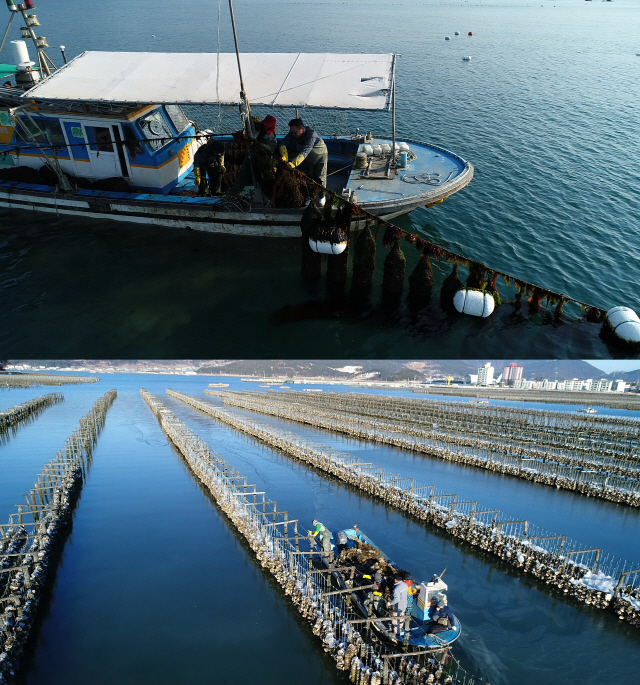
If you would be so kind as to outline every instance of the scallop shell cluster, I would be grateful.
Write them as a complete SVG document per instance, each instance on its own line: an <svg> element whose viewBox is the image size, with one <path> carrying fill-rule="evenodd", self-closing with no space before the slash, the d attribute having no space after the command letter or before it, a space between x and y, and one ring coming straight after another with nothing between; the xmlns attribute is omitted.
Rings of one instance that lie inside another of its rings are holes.
<svg viewBox="0 0 640 685"><path fill-rule="evenodd" d="M349 463L348 455L342 453L338 459L326 448L300 440L290 433L286 433L181 393L169 390L168 394L281 451L296 459L323 471L352 486L357 488L414 517L438 527L447 533L501 559L521 572L535 577L561 593L597 608L617 610L620 617L637 626L640 618L640 603L629 590L620 592L618 597L614 597L616 578L602 577L602 582L593 584L591 569L560 554L555 554L535 544L526 535L503 534L498 526L484 523L473 515L455 512L409 490L391 484L378 474L372 475L371 466L360 468L356 462ZM618 611L619 606L625 609Z"/></svg>

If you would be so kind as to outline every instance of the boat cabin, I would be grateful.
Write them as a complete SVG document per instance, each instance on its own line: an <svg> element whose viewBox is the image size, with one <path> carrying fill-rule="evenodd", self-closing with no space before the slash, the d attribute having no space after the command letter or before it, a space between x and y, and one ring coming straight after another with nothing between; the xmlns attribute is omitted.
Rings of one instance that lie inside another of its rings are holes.
<svg viewBox="0 0 640 685"><path fill-rule="evenodd" d="M63 172L68 176L93 180L120 178L125 179L132 189L139 191L166 194L191 171L198 142L195 138L196 129L178 104L138 106L114 113L107 107L100 113L84 113L81 107L69 107L70 111L49 111L42 106L13 113L0 110L0 162L0 166L25 166L40 169L45 158L55 155Z"/></svg>

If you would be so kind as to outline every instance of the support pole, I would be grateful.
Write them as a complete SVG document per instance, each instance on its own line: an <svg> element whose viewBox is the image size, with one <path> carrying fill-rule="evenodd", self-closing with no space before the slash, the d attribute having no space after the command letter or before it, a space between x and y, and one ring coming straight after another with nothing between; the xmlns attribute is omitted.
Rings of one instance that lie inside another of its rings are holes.
<svg viewBox="0 0 640 685"><path fill-rule="evenodd" d="M253 141L255 138L251 116L251 112L249 102L246 93L241 68L240 55L233 7L232 0L229 0L229 6L236 54L237 60L240 84L241 90L240 95L245 107L246 117L245 126L247 133Z"/></svg>
<svg viewBox="0 0 640 685"><path fill-rule="evenodd" d="M7 37L14 18L15 18L16 13L15 12L11 12L11 14L9 22L3 38L1 43L0 44L0 53L1 53L5 43Z"/></svg>
<svg viewBox="0 0 640 685"><path fill-rule="evenodd" d="M42 56L43 51L44 53L44 48L39 47L37 42L37 38L33 29L28 22L27 16L27 12L26 8L20 9L20 10L25 22L25 26L26 26L30 34L37 52L38 56L38 60L42 69L48 77L52 74L45 60Z"/></svg>
<svg viewBox="0 0 640 685"><path fill-rule="evenodd" d="M392 85L391 89L392 103L392 153L391 164L394 165L395 163L396 141L396 109L395 86L395 69L396 59L397 55L395 53L393 57L392 78Z"/></svg>

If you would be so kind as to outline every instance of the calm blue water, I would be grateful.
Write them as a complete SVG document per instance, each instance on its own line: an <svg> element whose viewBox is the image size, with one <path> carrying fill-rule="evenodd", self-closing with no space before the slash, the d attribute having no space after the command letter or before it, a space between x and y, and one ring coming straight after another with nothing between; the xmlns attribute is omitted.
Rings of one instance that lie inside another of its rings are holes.
<svg viewBox="0 0 640 685"><path fill-rule="evenodd" d="M477 170L471 186L432 210L421 209L399 222L438 243L530 281L602 307L624 304L640 309L636 278L640 233L637 221L639 135L640 1L620 0L610 3L569 0L534 2L388 2L383 0L271 1L243 0L235 3L239 35L243 51L398 52L398 134L439 144L469 158ZM220 357L256 356L413 357L469 356L498 351L521 357L604 357L626 355L600 342L597 325L558 325L543 314L514 313L508 304L498 310L489 322L447 317L440 312L436 301L422 316L412 316L403 308L393 316L371 308L362 313L325 301L323 293L307 292L300 283L298 241L194 235L178 231L5 212L0 214L0 299L3 305L0 341L10 355L111 357L204 357L213 348ZM91 4L42 0L37 9L50 45L65 44L69 58L83 50L216 51L216 2L187 7L165 0L110 0ZM388 115L350 114L349 125L390 131ZM226 5L222 3L221 50L233 49ZM418 254L407 245L408 270L414 267ZM384 253L379 248L376 292L380 284ZM449 267L436 267L439 283Z"/></svg>
<svg viewBox="0 0 640 685"><path fill-rule="evenodd" d="M50 458L98 396L114 386L119 392L97 446L58 571L51 602L26 678L28 685L45 685L80 682L169 684L177 682L298 683L302 679L323 684L346 682L317 648L317 641L289 609L283 595L264 576L163 436L157 421L138 394L141 385L155 394L198 434L292 516L304 522L317 516L331 526L357 522L394 560L420 577L447 568L450 602L466 628L457 653L469 669L496 683L598 684L604 682L633 682L640 664L640 633L605 613L556 598L497 563L444 537L440 532L418 524L242 436L164 394L167 386L205 398L206 378L107 374L98 385L62 387L67 401L20 429L0 446L0 507L8 514L34 480L42 465ZM586 542L608 533L610 550L634 534L624 510L554 492L553 503L546 489L522 489L510 479L493 479L459 468L455 491L482 492L484 503L495 501L512 513L526 510L536 522L548 516L552 529L574 526L579 519L589 519L594 535L580 538ZM375 462L420 474L418 461L390 450L359 446ZM431 479L453 484L457 476L435 466ZM40 394L40 389L19 392L22 399ZM322 441L341 443L323 431Z"/></svg>

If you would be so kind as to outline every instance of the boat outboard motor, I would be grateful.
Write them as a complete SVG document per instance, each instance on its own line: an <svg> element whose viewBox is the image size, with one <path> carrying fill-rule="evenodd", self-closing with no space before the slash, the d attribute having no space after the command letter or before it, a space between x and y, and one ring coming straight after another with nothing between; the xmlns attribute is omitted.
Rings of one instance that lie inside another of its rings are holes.
<svg viewBox="0 0 640 685"><path fill-rule="evenodd" d="M346 549L348 545L348 537L344 530L341 530L336 533L336 545L340 553L344 549Z"/></svg>

